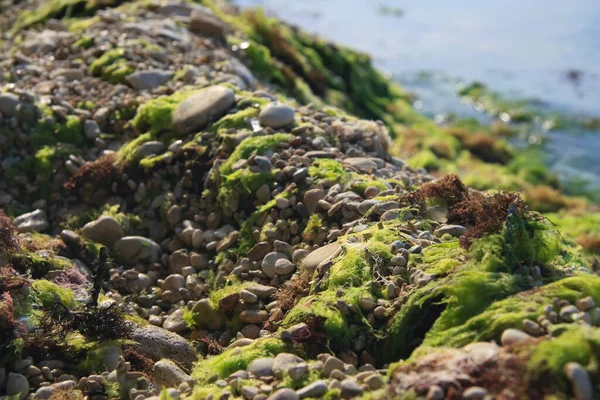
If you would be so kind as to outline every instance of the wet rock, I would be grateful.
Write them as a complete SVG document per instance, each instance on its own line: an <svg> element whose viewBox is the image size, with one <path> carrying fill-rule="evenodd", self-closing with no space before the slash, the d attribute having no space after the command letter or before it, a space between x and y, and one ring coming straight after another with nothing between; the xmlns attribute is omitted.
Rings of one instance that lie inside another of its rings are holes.
<svg viewBox="0 0 600 400"><path fill-rule="evenodd" d="M147 238L139 236L128 236L120 239L114 243L114 250L127 262L133 264L146 262L153 263L157 262L162 252L160 246L155 242Z"/></svg>
<svg viewBox="0 0 600 400"><path fill-rule="evenodd" d="M211 122L223 116L231 107L234 103L235 99L235 94L232 90L223 86L211 86L189 97L180 104L173 113L172 122L173 126L177 133L184 134L201 130Z"/></svg>
<svg viewBox="0 0 600 400"><path fill-rule="evenodd" d="M504 330L501 336L501 341L502 345L510 345L527 341L532 339L532 337L526 333L520 330L516 329L509 328L509 329Z"/></svg>
<svg viewBox="0 0 600 400"><path fill-rule="evenodd" d="M153 381L160 387L177 387L182 383L188 383L191 387L194 382L191 376L190 376L183 371L171 360L164 359L156 362L153 368L152 375Z"/></svg>
<svg viewBox="0 0 600 400"><path fill-rule="evenodd" d="M111 216L104 215L93 221L86 224L82 229L82 235L91 240L110 247L118 240L122 238L124 234L123 229L118 221Z"/></svg>
<svg viewBox="0 0 600 400"><path fill-rule="evenodd" d="M128 82L134 89L141 90L150 90L155 88L165 83L170 80L173 76L173 72L166 70L155 69L153 70L141 71L137 71L130 75L126 78Z"/></svg>
<svg viewBox="0 0 600 400"><path fill-rule="evenodd" d="M176 334L159 327L148 325L150 326L139 327L133 330L131 334L131 339L141 344L137 349L141 354L155 361L160 360L164 358L172 360L186 367L190 367L197 359L196 351L190 345L187 340Z"/></svg>
<svg viewBox="0 0 600 400"><path fill-rule="evenodd" d="M14 219L13 223L17 228L19 232L43 232L47 230L50 226L45 211L38 209L34 211L29 213L23 214Z"/></svg>
<svg viewBox="0 0 600 400"><path fill-rule="evenodd" d="M577 400L593 400L593 388L592 383L588 374L586 370L579 364L575 362L568 362L564 367L564 371L572 385L575 396Z"/></svg>
<svg viewBox="0 0 600 400"><path fill-rule="evenodd" d="M256 377L258 378L267 376L271 376L273 373L273 368L274 358L258 358L251 362L248 368L248 372L252 373Z"/></svg>
<svg viewBox="0 0 600 400"><path fill-rule="evenodd" d="M435 236L437 237L441 237L445 234L448 234L454 237L459 237L466 233L467 233L468 230L464 227L459 225L445 225L435 230Z"/></svg>
<svg viewBox="0 0 600 400"><path fill-rule="evenodd" d="M21 400L25 399L28 396L30 387L29 383L27 379L24 375L10 372L8 375L6 386L6 394L9 396L16 396Z"/></svg>
<svg viewBox="0 0 600 400"><path fill-rule="evenodd" d="M295 112L293 108L285 104L274 102L276 103L271 103L264 107L259 114L259 121L262 126L270 127L275 128L280 128L286 126L290 124L294 121L294 116Z"/></svg>

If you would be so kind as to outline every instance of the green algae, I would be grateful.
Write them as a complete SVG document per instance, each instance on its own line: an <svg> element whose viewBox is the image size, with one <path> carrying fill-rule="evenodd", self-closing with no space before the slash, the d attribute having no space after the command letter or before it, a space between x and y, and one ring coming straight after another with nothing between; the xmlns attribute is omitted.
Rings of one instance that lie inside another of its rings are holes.
<svg viewBox="0 0 600 400"><path fill-rule="evenodd" d="M153 168L162 162L170 159L173 157L173 153L169 151L169 152L154 156L149 156L144 158L139 161L139 166L147 170L149 170Z"/></svg>
<svg viewBox="0 0 600 400"><path fill-rule="evenodd" d="M169 96L160 96L145 103L138 108L137 113L132 122L138 132L150 132L154 135L172 129L172 114L180 103L195 93L193 90L183 90L175 93Z"/></svg>
<svg viewBox="0 0 600 400"><path fill-rule="evenodd" d="M192 376L198 384L196 391L201 389L203 384L207 384L212 380L214 375L218 379L222 379L239 370L246 370L250 363L257 358L266 357L272 357L286 350L286 345L278 339L267 338L269 339L259 339L247 346L229 349L218 355L207 358L198 362L195 366L192 372Z"/></svg>
<svg viewBox="0 0 600 400"><path fill-rule="evenodd" d="M30 142L34 149L39 149L45 146L53 146L59 143L64 143L71 144L77 147L82 147L86 142L83 130L83 124L80 118L73 115L68 115L64 123L53 124L44 119L40 120L35 127L32 133ZM48 109L51 114L50 109Z"/></svg>
<svg viewBox="0 0 600 400"><path fill-rule="evenodd" d="M309 175L314 178L316 183L320 180L326 180L330 182L336 182L343 185L349 181L351 176L345 169L342 163L338 161L329 159L315 159L309 169Z"/></svg>
<svg viewBox="0 0 600 400"><path fill-rule="evenodd" d="M20 31L35 25L43 23L51 18L69 18L69 16L90 14L101 6L113 5L117 1L109 0L49 0L43 2L36 8L32 10L28 9L21 12L17 17L10 32L14 36Z"/></svg>
<svg viewBox="0 0 600 400"><path fill-rule="evenodd" d="M114 84L121 83L125 84L127 76L135 72L134 68L130 66L125 54L125 49L112 49L107 51L90 65L90 71L94 76L99 76L106 81Z"/></svg>
<svg viewBox="0 0 600 400"><path fill-rule="evenodd" d="M34 302L44 309L48 309L52 307L54 303L58 300L65 306L70 309L78 308L74 298L74 294L71 290L44 279L36 279L32 284Z"/></svg>

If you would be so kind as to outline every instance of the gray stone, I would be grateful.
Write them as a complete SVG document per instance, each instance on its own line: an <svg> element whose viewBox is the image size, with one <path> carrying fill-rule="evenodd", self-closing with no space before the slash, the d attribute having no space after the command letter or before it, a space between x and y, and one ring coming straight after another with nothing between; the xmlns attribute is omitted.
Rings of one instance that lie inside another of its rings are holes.
<svg viewBox="0 0 600 400"><path fill-rule="evenodd" d="M579 309L576 306L572 305L568 305L561 308L559 314L560 318L565 321L569 322L573 321L573 317L577 314L579 313Z"/></svg>
<svg viewBox="0 0 600 400"><path fill-rule="evenodd" d="M260 111L259 116L259 121L262 126L270 127L275 128L280 128L286 126L290 124L294 121L294 116L295 112L293 108L287 105L282 103L275 102L269 104Z"/></svg>
<svg viewBox="0 0 600 400"><path fill-rule="evenodd" d="M253 374L257 378L269 376L272 376L273 372L273 368L274 358L268 358L259 358L252 361L248 368L248 372Z"/></svg>
<svg viewBox="0 0 600 400"><path fill-rule="evenodd" d="M190 31L211 36L221 36L227 28L227 26L223 21L208 10L200 10L196 9L191 13L188 26Z"/></svg>
<svg viewBox="0 0 600 400"><path fill-rule="evenodd" d="M9 372L6 385L6 394L9 396L17 396L21 400L25 399L28 396L30 387L29 383L27 379L24 375L16 373Z"/></svg>
<svg viewBox="0 0 600 400"><path fill-rule="evenodd" d="M301 363L296 365L295 365L288 368L287 372L290 377L294 380L299 380L303 378L309 371L309 367L307 363Z"/></svg>
<svg viewBox="0 0 600 400"><path fill-rule="evenodd" d="M336 241L320 248L312 252L303 260L302 264L305 269L311 272L315 270L320 263L326 260L332 259L337 256L341 252L342 248L340 244Z"/></svg>
<svg viewBox="0 0 600 400"><path fill-rule="evenodd" d="M19 97L12 93L0 93L0 113L5 117L13 117L17 115L17 107L19 103Z"/></svg>
<svg viewBox="0 0 600 400"><path fill-rule="evenodd" d="M258 296L250 291L246 290L242 290L241 292L240 290L240 296L243 301L248 304L253 304L257 302L258 300Z"/></svg>
<svg viewBox="0 0 600 400"><path fill-rule="evenodd" d="M123 229L117 220L111 216L103 215L94 221L87 223L82 229L83 236L95 242L97 242L110 247L118 240L122 238L124 234Z"/></svg>
<svg viewBox="0 0 600 400"><path fill-rule="evenodd" d="M166 277L161 288L162 291L176 291L185 286L185 279L182 275L178 274L170 274L170 275Z"/></svg>
<svg viewBox="0 0 600 400"><path fill-rule="evenodd" d="M372 374L363 381L368 385L371 390L376 390L384 387L385 383L381 375L377 374Z"/></svg>
<svg viewBox="0 0 600 400"><path fill-rule="evenodd" d="M533 321L528 319L524 319L522 322L524 332L528 334L535 337L540 336L544 333L540 325Z"/></svg>
<svg viewBox="0 0 600 400"><path fill-rule="evenodd" d="M13 223L17 228L19 232L42 232L47 230L50 226L45 212L40 209L36 210L19 216L13 220Z"/></svg>
<svg viewBox="0 0 600 400"><path fill-rule="evenodd" d="M426 397L426 400L443 400L445 397L444 391L440 386L436 385L433 385L429 387Z"/></svg>
<svg viewBox="0 0 600 400"><path fill-rule="evenodd" d="M577 400L593 400L593 392L594 392L591 380L586 370L579 364L575 362L568 362L564 367L564 371L567 376L573 387L573 391Z"/></svg>
<svg viewBox="0 0 600 400"><path fill-rule="evenodd" d="M319 380L312 383L296 391L296 392L300 399L311 397L309 398L318 398L324 395L328 390L327 381L323 380Z"/></svg>
<svg viewBox="0 0 600 400"><path fill-rule="evenodd" d="M170 80L173 76L173 72L168 70L152 69L154 70L141 71L137 71L130 75L126 78L128 82L134 89L141 90L150 90L155 88L165 83Z"/></svg>
<svg viewBox="0 0 600 400"><path fill-rule="evenodd" d="M153 368L153 380L160 388L165 387L177 387L184 382L192 386L194 382L191 376L190 376L183 371L171 360L164 359L156 362Z"/></svg>
<svg viewBox="0 0 600 400"><path fill-rule="evenodd" d="M363 390L359 384L353 379L348 378L341 381L341 399L350 399L359 396L363 394Z"/></svg>
<svg viewBox="0 0 600 400"><path fill-rule="evenodd" d="M270 243L264 241L255 244L252 248L248 251L247 256L251 261L260 261L271 251L272 247Z"/></svg>
<svg viewBox="0 0 600 400"><path fill-rule="evenodd" d="M166 317L164 321L162 327L168 331L177 333L180 332L185 331L188 327L187 323L184 318L184 309L178 309Z"/></svg>
<svg viewBox="0 0 600 400"><path fill-rule="evenodd" d="M139 236L128 236L120 239L114 243L114 250L127 262L133 264L145 262L154 263L158 261L162 252L160 246L155 242L147 238Z"/></svg>
<svg viewBox="0 0 600 400"><path fill-rule="evenodd" d="M87 138L91 140L95 140L96 138L100 136L101 132L100 128L97 122L93 120L85 120L83 127L84 133Z"/></svg>
<svg viewBox="0 0 600 400"><path fill-rule="evenodd" d="M287 256L285 254L277 252L271 252L264 256L261 266L262 271L270 278L274 277L276 274L275 268L277 261L282 259L287 260Z"/></svg>
<svg viewBox="0 0 600 400"><path fill-rule="evenodd" d="M254 282L253 284L245 289L257 295L259 299L263 299L264 300L269 298L273 296L277 291L278 290L274 287L255 283Z"/></svg>
<svg viewBox="0 0 600 400"><path fill-rule="evenodd" d="M286 259L280 259L276 261L275 266L275 273L279 275L288 275L294 272L296 268L292 262Z"/></svg>
<svg viewBox="0 0 600 400"><path fill-rule="evenodd" d="M467 388L463 393L463 399L474 400L478 400L483 399L486 395L487 397L488 392L485 388L474 386Z"/></svg>
<svg viewBox="0 0 600 400"><path fill-rule="evenodd" d="M319 200L325 199L325 192L321 189L312 189L307 191L306 191L303 197L303 201L310 215L317 211L318 207Z"/></svg>
<svg viewBox="0 0 600 400"><path fill-rule="evenodd" d="M288 388L284 388L278 390L270 396L269 396L267 400L299 400L299 395L293 390Z"/></svg>
<svg viewBox="0 0 600 400"><path fill-rule="evenodd" d="M197 360L196 352L187 340L176 334L159 327L149 325L134 329L131 334L131 339L141 344L137 349L137 351L155 361L165 358L172 360L186 367L191 367L192 363Z"/></svg>
<svg viewBox="0 0 600 400"><path fill-rule="evenodd" d="M324 363L323 370L322 372L325 377L329 377L331 373L335 370L338 370L343 371L344 367L344 362L338 358L333 356L330 356Z"/></svg>
<svg viewBox="0 0 600 400"><path fill-rule="evenodd" d="M274 359L272 367L273 375L279 378L283 378L287 374L289 369L305 362L303 359L293 354L289 353L279 353Z"/></svg>
<svg viewBox="0 0 600 400"><path fill-rule="evenodd" d="M37 400L46 400L51 398L55 391L55 389L51 386L43 386L45 387L40 387L34 394L34 398Z"/></svg>
<svg viewBox="0 0 600 400"><path fill-rule="evenodd" d="M520 330L516 329L509 328L509 329L504 330L501 336L501 341L502 345L510 345L523 342L532 339L532 337L526 333Z"/></svg>
<svg viewBox="0 0 600 400"><path fill-rule="evenodd" d="M250 324L259 324L267 320L269 316L268 312L264 310L245 310L240 313L240 320L245 323Z"/></svg>
<svg viewBox="0 0 600 400"><path fill-rule="evenodd" d="M160 154L163 152L165 146L162 142L158 141L149 141L144 143L138 148L136 153L139 158L143 158Z"/></svg>
<svg viewBox="0 0 600 400"><path fill-rule="evenodd" d="M352 157L344 160L345 164L357 170L362 173L371 174L376 171L378 167L376 162L370 158L364 157Z"/></svg>
<svg viewBox="0 0 600 400"><path fill-rule="evenodd" d="M210 303L208 299L201 299L196 303L192 309L194 322L200 327L210 330L218 330L222 328L225 324L225 320L223 316L219 311L214 309Z"/></svg>
<svg viewBox="0 0 600 400"><path fill-rule="evenodd" d="M590 296L587 296L587 297L577 300L576 304L577 304L578 309L582 311L587 311L595 307L595 303L594 299Z"/></svg>
<svg viewBox="0 0 600 400"><path fill-rule="evenodd" d="M230 89L223 86L211 86L189 97L180 104L173 113L172 122L174 129L180 134L185 134L201 130L207 126L210 122L223 116L231 107L235 101L235 93Z"/></svg>
<svg viewBox="0 0 600 400"><path fill-rule="evenodd" d="M468 230L464 227L460 225L445 225L435 230L435 236L437 237L441 237L445 234L448 234L454 237L459 237L466 233L467 233Z"/></svg>

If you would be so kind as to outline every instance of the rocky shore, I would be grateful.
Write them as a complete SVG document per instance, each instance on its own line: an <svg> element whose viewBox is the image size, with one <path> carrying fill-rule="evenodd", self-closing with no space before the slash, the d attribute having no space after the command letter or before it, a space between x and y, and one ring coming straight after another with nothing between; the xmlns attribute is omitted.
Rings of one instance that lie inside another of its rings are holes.
<svg viewBox="0 0 600 400"><path fill-rule="evenodd" d="M585 199L566 196L553 176L501 139L510 126L440 126L413 111L410 96L374 70L366 56L310 36L258 12L240 12L224 2L57 0L7 3L0 18L4 51L0 55L0 388L1 399L207 399L284 400L307 399L594 399L600 394L600 283L595 256L600 248L598 206Z"/></svg>

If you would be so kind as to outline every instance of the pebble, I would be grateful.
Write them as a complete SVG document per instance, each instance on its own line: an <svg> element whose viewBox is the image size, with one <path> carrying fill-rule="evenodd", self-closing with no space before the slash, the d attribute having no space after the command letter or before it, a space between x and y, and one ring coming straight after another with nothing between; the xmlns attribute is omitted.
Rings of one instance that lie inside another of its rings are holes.
<svg viewBox="0 0 600 400"><path fill-rule="evenodd" d="M27 379L24 375L16 373L9 372L6 385L6 394L9 396L17 395L20 400L24 399L28 396L30 387L29 383Z"/></svg>
<svg viewBox="0 0 600 400"><path fill-rule="evenodd" d="M322 247L310 253L303 261L302 265L306 270L311 272L315 270L320 263L326 260L331 259L335 257L340 253L342 249L341 245L337 242L333 242Z"/></svg>
<svg viewBox="0 0 600 400"><path fill-rule="evenodd" d="M252 324L259 324L267 320L269 316L268 312L264 310L245 310L240 313L240 320L245 323Z"/></svg>
<svg viewBox="0 0 600 400"><path fill-rule="evenodd" d="M201 299L193 306L192 310L194 322L200 327L207 329L212 331L221 329L225 325L225 320L222 314L218 311L213 308L208 299ZM234 301L237 303L237 296ZM240 295L236 293L236 295Z"/></svg>
<svg viewBox="0 0 600 400"><path fill-rule="evenodd" d="M287 260L287 256L285 254L277 252L271 252L264 256L261 266L262 270L268 278L273 278L276 274L276 264L278 260Z"/></svg>
<svg viewBox="0 0 600 400"><path fill-rule="evenodd" d="M153 326L145 326L134 329L131 333L131 339L139 343L138 352L156 361L166 358L178 363L189 368L197 359L196 352L187 340L176 334L159 327Z"/></svg>
<svg viewBox="0 0 600 400"><path fill-rule="evenodd" d="M441 238L443 235L448 234L454 237L459 237L465 234L468 230L464 227L460 225L445 225L441 227L437 229L436 229L434 233L436 237Z"/></svg>
<svg viewBox="0 0 600 400"><path fill-rule="evenodd" d="M532 336L537 337L542 335L543 331L539 324L533 321L528 319L524 319L522 322L524 332Z"/></svg>
<svg viewBox="0 0 600 400"><path fill-rule="evenodd" d="M587 311L594 308L595 307L595 303L594 299L590 296L585 297L585 298L577 300L576 305L577 303L577 308L582 311Z"/></svg>
<svg viewBox="0 0 600 400"><path fill-rule="evenodd" d="M194 380L176 365L173 361L167 359L163 359L156 362L153 367L152 374L153 380L160 388L165 387L177 387L184 382L190 385L194 385Z"/></svg>
<svg viewBox="0 0 600 400"><path fill-rule="evenodd" d="M17 107L19 103L19 97L12 93L5 92L0 94L0 113L5 117L12 117L16 116L17 112Z"/></svg>
<svg viewBox="0 0 600 400"><path fill-rule="evenodd" d="M574 315L578 314L579 310L576 306L572 305L566 305L561 308L559 314L560 318L564 321L568 322L572 322L573 320Z"/></svg>
<svg viewBox="0 0 600 400"><path fill-rule="evenodd" d="M363 395L363 390L361 387L354 379L349 378L341 381L341 399L350 399L359 396Z"/></svg>
<svg viewBox="0 0 600 400"><path fill-rule="evenodd" d="M284 388L278 390L274 393L268 397L268 400L299 400L299 395L293 390L288 388Z"/></svg>
<svg viewBox="0 0 600 400"><path fill-rule="evenodd" d="M327 377L329 377L333 371L338 370L342 371L344 368L344 362L338 358L333 356L330 356L324 363L322 374Z"/></svg>
<svg viewBox="0 0 600 400"><path fill-rule="evenodd" d="M201 130L210 122L223 116L231 107L234 103L235 99L235 93L230 89L223 86L212 86L201 90L180 103L173 113L172 120L173 128L180 134L185 134Z"/></svg>
<svg viewBox="0 0 600 400"><path fill-rule="evenodd" d="M478 400L483 399L486 395L487 397L488 392L485 388L474 386L467 388L463 393L463 399L472 400Z"/></svg>
<svg viewBox="0 0 600 400"><path fill-rule="evenodd" d="M151 239L139 236L127 236L116 241L113 246L114 250L123 258L123 260L131 264L143 263L144 262L154 263L158 261L162 251L159 245Z"/></svg>
<svg viewBox="0 0 600 400"><path fill-rule="evenodd" d="M290 124L294 121L294 116L295 112L293 108L285 104L276 102L275 103L271 103L264 107L259 114L259 121L262 126L274 128L281 128Z"/></svg>
<svg viewBox="0 0 600 400"><path fill-rule="evenodd" d="M586 370L579 364L575 362L568 362L564 367L564 371L567 376L573 387L573 391L577 400L592 400L594 391L592 383L588 374Z"/></svg>
<svg viewBox="0 0 600 400"><path fill-rule="evenodd" d="M23 214L17 217L13 221L13 223L17 228L19 232L43 232L47 230L50 226L45 211L38 209L29 213Z"/></svg>
<svg viewBox="0 0 600 400"><path fill-rule="evenodd" d="M172 71L157 69L152 69L154 70L137 71L127 76L127 81L134 89L139 90L150 90L162 85L168 81L174 76Z"/></svg>
<svg viewBox="0 0 600 400"><path fill-rule="evenodd" d="M273 375L279 378L283 378L287 373L289 369L305 362L303 359L293 354L289 353L279 353L274 359L272 367Z"/></svg>
<svg viewBox="0 0 600 400"><path fill-rule="evenodd" d="M282 259L277 260L275 264L275 273L279 275L288 275L294 272L296 268L295 267L291 261L282 258Z"/></svg>
<svg viewBox="0 0 600 400"><path fill-rule="evenodd" d="M168 331L177 333L185 331L188 327L188 325L184 318L185 313L183 309L178 309L174 311L174 312L167 316L163 322L162 327Z"/></svg>
<svg viewBox="0 0 600 400"><path fill-rule="evenodd" d="M251 362L248 368L248 372L253 374L257 378L269 376L273 375L273 370L274 358L258 358Z"/></svg>
<svg viewBox="0 0 600 400"><path fill-rule="evenodd" d="M436 385L431 385L427 391L426 400L443 400L445 397L444 391L440 386Z"/></svg>
<svg viewBox="0 0 600 400"><path fill-rule="evenodd" d="M526 333L520 330L516 329L509 328L509 329L504 330L501 336L501 341L502 345L510 345L520 343L532 339L532 337Z"/></svg>
<svg viewBox="0 0 600 400"><path fill-rule="evenodd" d="M300 399L307 398L318 398L326 393L328 389L327 381L320 380L312 383L296 391L296 392Z"/></svg>

